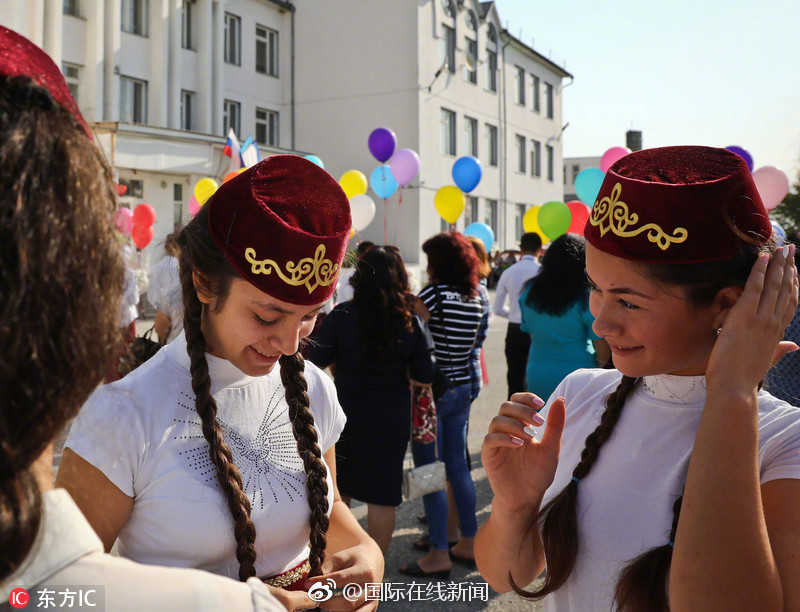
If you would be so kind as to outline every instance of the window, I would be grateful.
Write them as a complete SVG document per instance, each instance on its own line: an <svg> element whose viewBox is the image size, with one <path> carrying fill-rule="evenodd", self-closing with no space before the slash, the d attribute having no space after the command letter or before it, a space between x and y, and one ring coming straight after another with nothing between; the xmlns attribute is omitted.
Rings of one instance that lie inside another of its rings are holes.
<svg viewBox="0 0 800 612"><path fill-rule="evenodd" d="M521 237L524 232L523 221L526 210L525 204L517 204L515 207L515 241L519 241Z"/></svg>
<svg viewBox="0 0 800 612"><path fill-rule="evenodd" d="M122 0L121 29L126 32L143 36L148 36L148 0Z"/></svg>
<svg viewBox="0 0 800 612"><path fill-rule="evenodd" d="M229 100L224 100L223 127L223 134L227 134L231 127L237 136L241 134L241 103Z"/></svg>
<svg viewBox="0 0 800 612"><path fill-rule="evenodd" d="M181 44L183 49L194 49L195 47L194 22L193 15L195 0L182 0L181 25Z"/></svg>
<svg viewBox="0 0 800 612"><path fill-rule="evenodd" d="M486 147L488 162L488 166L498 166L498 127L486 123Z"/></svg>
<svg viewBox="0 0 800 612"><path fill-rule="evenodd" d="M456 113L452 111L442 108L441 111L441 136L440 149L442 154L456 156Z"/></svg>
<svg viewBox="0 0 800 612"><path fill-rule="evenodd" d="M574 184L581 169L579 164L572 164L571 168L572 170L572 184Z"/></svg>
<svg viewBox="0 0 800 612"><path fill-rule="evenodd" d="M525 147L526 140L524 136L517 134L515 137L515 146L517 161L517 171L521 173L525 173L526 169L526 145Z"/></svg>
<svg viewBox="0 0 800 612"><path fill-rule="evenodd" d="M79 0L63 0L63 14L68 15L79 17L80 15L79 10L80 6L79 4Z"/></svg>
<svg viewBox="0 0 800 612"><path fill-rule="evenodd" d="M142 80L135 79L127 77L120 77L120 99L121 103L120 114L120 121L131 123L147 123L147 82Z"/></svg>
<svg viewBox="0 0 800 612"><path fill-rule="evenodd" d="M143 180L126 179L120 178L118 182L121 185L127 188L125 195L131 198L143 198Z"/></svg>
<svg viewBox="0 0 800 612"><path fill-rule="evenodd" d="M478 222L478 198L473 196L467 196L465 210L464 215L464 219L465 227L469 225L474 222Z"/></svg>
<svg viewBox="0 0 800 612"><path fill-rule="evenodd" d="M241 18L229 13L225 13L224 44L224 62L240 66L241 64Z"/></svg>
<svg viewBox="0 0 800 612"><path fill-rule="evenodd" d="M546 115L549 119L554 117L554 112L553 85L549 83L545 83L546 99Z"/></svg>
<svg viewBox="0 0 800 612"><path fill-rule="evenodd" d="M539 77L531 74L531 86L532 108L535 112L540 113L540 81Z"/></svg>
<svg viewBox="0 0 800 612"><path fill-rule="evenodd" d="M477 41L467 38L465 40L465 53L469 60L465 61L464 72L464 77L465 81L475 84L477 83ZM470 69L468 62L471 61L472 69Z"/></svg>
<svg viewBox="0 0 800 612"><path fill-rule="evenodd" d="M279 77L278 52L278 43L279 39L277 31L256 25L256 71L270 76Z"/></svg>
<svg viewBox="0 0 800 612"><path fill-rule="evenodd" d="M442 24L443 36L441 40L440 51L440 58L442 66L447 63L449 73L455 73L455 29L449 26Z"/></svg>
<svg viewBox="0 0 800 612"><path fill-rule="evenodd" d="M455 8L453 4L452 0L442 0L442 4L444 13L446 17L455 18Z"/></svg>
<svg viewBox="0 0 800 612"><path fill-rule="evenodd" d="M524 88L525 72L523 68L517 66L515 68L514 93L515 99L518 104L525 105L525 92Z"/></svg>
<svg viewBox="0 0 800 612"><path fill-rule="evenodd" d="M176 230L182 227L183 223L183 186L179 183L173 183L173 228Z"/></svg>
<svg viewBox="0 0 800 612"><path fill-rule="evenodd" d="M475 13L472 11L468 11L466 17L466 21L467 29L470 31L477 32L477 19Z"/></svg>
<svg viewBox="0 0 800 612"><path fill-rule="evenodd" d="M531 140L531 172L532 176L539 177L541 176L541 143L536 140Z"/></svg>
<svg viewBox="0 0 800 612"><path fill-rule="evenodd" d="M274 146L279 146L279 113L261 108L256 108L256 143Z"/></svg>
<svg viewBox="0 0 800 612"><path fill-rule="evenodd" d="M486 75L487 89L493 92L497 92L497 56L496 52L487 49Z"/></svg>
<svg viewBox="0 0 800 612"><path fill-rule="evenodd" d="M195 93L187 90L181 90L181 129L186 130L193 130L195 109L196 105L195 100Z"/></svg>
<svg viewBox="0 0 800 612"><path fill-rule="evenodd" d="M493 25L489 24L487 35L488 44L487 45L487 58L486 67L487 71L486 80L488 90L495 92L497 91L497 34Z"/></svg>
<svg viewBox="0 0 800 612"><path fill-rule="evenodd" d="M70 92L73 98L76 102L78 101L79 79L80 73L80 69L78 66L66 63L62 63L62 70Z"/></svg>
<svg viewBox="0 0 800 612"><path fill-rule="evenodd" d="M498 222L497 200L491 199L486 199L485 216L485 222L492 230L496 237L498 234L497 228Z"/></svg>
<svg viewBox="0 0 800 612"><path fill-rule="evenodd" d="M554 150L552 146L546 144L547 170L547 180L552 182L554 179Z"/></svg>
<svg viewBox="0 0 800 612"><path fill-rule="evenodd" d="M464 116L465 151L467 155L478 157L478 123L477 119Z"/></svg>

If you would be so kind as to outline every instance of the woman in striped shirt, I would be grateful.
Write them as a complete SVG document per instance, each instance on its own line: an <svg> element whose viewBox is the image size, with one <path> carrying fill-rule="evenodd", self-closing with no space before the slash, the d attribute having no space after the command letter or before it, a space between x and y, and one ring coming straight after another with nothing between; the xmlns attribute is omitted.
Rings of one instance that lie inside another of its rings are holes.
<svg viewBox="0 0 800 612"><path fill-rule="evenodd" d="M451 381L452 387L437 401L438 431L437 442L439 458L446 463L447 477L452 487L458 512L461 537L449 552L446 533L448 504L446 492L440 491L423 497L430 535L430 550L426 556L401 568L401 573L415 577L430 576L445 578L449 576L453 559L474 565L473 542L477 530L475 489L466 460L466 435L471 399L471 357L474 349L479 348L486 336L478 331L489 318L489 301L485 291L479 289L478 258L469 240L463 235L455 233L441 233L427 240L422 247L428 258L429 283L419 292L416 311L428 324L434 341L436 362ZM433 445L414 444L413 449L415 464L419 466L434 462L435 456Z"/></svg>

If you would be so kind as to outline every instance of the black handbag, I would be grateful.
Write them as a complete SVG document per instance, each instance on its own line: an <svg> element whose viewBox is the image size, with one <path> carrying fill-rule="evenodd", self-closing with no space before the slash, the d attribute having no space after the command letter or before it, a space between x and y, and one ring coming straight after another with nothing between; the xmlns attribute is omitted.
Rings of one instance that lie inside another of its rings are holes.
<svg viewBox="0 0 800 612"><path fill-rule="evenodd" d="M128 346L126 353L122 357L118 370L121 377L123 377L141 365L157 353L163 345L159 342L152 339L154 332L154 325L141 336L134 338Z"/></svg>
<svg viewBox="0 0 800 612"><path fill-rule="evenodd" d="M452 382L445 372L441 369L439 365L435 363L434 372L434 377L432 385L432 390L434 401L438 401L445 393L453 387Z"/></svg>

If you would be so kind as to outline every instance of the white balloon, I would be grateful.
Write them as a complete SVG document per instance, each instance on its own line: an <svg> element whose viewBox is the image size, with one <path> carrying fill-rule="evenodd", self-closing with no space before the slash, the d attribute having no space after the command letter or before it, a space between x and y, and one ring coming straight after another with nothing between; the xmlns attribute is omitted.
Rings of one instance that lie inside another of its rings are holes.
<svg viewBox="0 0 800 612"><path fill-rule="evenodd" d="M359 232L366 228L373 220L376 212L376 208L373 200L365 194L354 195L349 201L351 208L352 226L355 231Z"/></svg>

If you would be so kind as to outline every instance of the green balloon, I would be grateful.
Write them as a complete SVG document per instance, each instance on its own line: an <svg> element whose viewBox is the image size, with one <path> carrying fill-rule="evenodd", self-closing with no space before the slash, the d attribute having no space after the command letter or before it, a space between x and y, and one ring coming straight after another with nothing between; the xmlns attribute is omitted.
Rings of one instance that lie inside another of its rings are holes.
<svg viewBox="0 0 800 612"><path fill-rule="evenodd" d="M538 224L542 231L552 240L553 240L566 233L571 225L572 217L572 213L564 202L552 201L544 204L539 211L538 218Z"/></svg>

